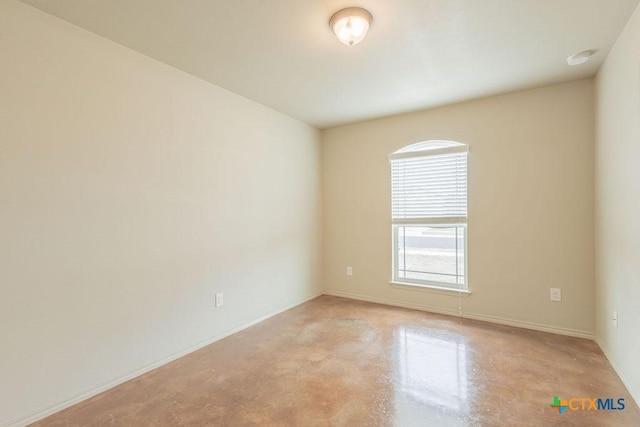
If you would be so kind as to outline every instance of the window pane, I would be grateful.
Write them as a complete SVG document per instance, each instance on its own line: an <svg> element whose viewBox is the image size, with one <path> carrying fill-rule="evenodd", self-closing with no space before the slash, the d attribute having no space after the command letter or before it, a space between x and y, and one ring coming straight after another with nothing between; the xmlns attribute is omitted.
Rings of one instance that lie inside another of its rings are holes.
<svg viewBox="0 0 640 427"><path fill-rule="evenodd" d="M414 226L397 226L396 238L397 256L397 273L398 279L403 279L442 282L461 285L465 283L465 228L460 226L440 227Z"/></svg>

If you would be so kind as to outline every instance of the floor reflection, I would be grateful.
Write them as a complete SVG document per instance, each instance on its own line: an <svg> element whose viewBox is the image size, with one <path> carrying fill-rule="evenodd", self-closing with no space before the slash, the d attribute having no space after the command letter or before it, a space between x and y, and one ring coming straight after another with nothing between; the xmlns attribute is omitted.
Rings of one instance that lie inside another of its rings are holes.
<svg viewBox="0 0 640 427"><path fill-rule="evenodd" d="M471 363L467 348L465 337L458 334L413 327L400 327L396 332L395 343L396 357L395 424L403 426L420 425L436 425L459 426L470 424L469 414L470 400L469 380L468 375Z"/></svg>

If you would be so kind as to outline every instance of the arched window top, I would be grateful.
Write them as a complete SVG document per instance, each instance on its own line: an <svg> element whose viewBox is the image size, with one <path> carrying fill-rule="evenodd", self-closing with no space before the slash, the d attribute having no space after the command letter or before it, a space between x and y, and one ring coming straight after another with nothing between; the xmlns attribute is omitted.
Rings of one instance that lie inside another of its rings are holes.
<svg viewBox="0 0 640 427"><path fill-rule="evenodd" d="M453 147L464 146L464 144L452 141L444 140L430 140L416 143L406 146L395 152L396 153L423 151L444 148Z"/></svg>
<svg viewBox="0 0 640 427"><path fill-rule="evenodd" d="M455 153L468 152L468 146L459 142L444 140L429 140L411 144L400 149L389 155L389 160L395 160L404 158L428 156Z"/></svg>

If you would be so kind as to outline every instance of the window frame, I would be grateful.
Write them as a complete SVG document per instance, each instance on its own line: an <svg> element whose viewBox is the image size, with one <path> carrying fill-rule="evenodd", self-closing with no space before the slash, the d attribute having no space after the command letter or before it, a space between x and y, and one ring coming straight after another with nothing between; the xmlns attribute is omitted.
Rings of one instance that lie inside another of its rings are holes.
<svg viewBox="0 0 640 427"><path fill-rule="evenodd" d="M454 291L465 292L469 292L468 275L468 235L466 223L454 223L438 224L420 223L402 224L392 223L392 279L391 283L394 284L432 288ZM464 232L464 279L463 283L454 283L431 280L404 278L399 276L399 266L398 227L409 227L411 226L417 227L440 228L452 228L454 227L463 228Z"/></svg>
<svg viewBox="0 0 640 427"><path fill-rule="evenodd" d="M451 292L462 294L470 294L468 270L468 254L469 250L468 233L468 210L464 217L433 217L426 221L422 218L408 218L399 220L393 217L393 206L392 209L391 227L392 247L392 278L389 284L442 291L446 293ZM409 227L446 228L459 227L464 230L463 240L464 244L464 278L463 283L455 283L433 280L416 279L400 277L399 260L399 227ZM425 157L464 152L465 156L469 151L469 146L458 142L441 140L431 140L411 144L400 149L389 155L390 165L393 160L398 160L406 158ZM466 198L465 208L468 204L468 157L466 158L465 189ZM393 168L391 168L391 198L393 201Z"/></svg>

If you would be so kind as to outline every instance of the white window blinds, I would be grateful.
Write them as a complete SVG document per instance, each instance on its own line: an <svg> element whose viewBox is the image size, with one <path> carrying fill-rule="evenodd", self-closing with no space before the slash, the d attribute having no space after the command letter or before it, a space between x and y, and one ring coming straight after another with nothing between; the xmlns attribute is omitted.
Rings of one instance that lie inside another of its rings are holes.
<svg viewBox="0 0 640 427"><path fill-rule="evenodd" d="M431 146L423 144L416 144L417 151L412 151L411 146L406 150L390 155L392 174L392 217L393 223L400 224L414 223L433 224L453 224L466 223L467 211L467 157L468 147L462 144L445 142L437 142Z"/></svg>

